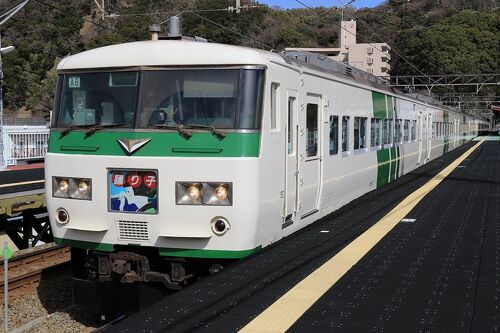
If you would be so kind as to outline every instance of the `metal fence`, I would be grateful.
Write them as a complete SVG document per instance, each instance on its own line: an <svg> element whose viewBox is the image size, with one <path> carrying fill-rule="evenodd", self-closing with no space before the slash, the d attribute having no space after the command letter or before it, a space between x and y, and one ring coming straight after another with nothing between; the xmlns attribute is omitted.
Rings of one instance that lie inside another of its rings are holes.
<svg viewBox="0 0 500 333"><path fill-rule="evenodd" d="M48 147L49 129L44 126L10 126L8 125L3 127L2 134L1 132L3 146L2 153L2 166L16 165L20 161L25 161L37 159L43 159L47 151Z"/></svg>

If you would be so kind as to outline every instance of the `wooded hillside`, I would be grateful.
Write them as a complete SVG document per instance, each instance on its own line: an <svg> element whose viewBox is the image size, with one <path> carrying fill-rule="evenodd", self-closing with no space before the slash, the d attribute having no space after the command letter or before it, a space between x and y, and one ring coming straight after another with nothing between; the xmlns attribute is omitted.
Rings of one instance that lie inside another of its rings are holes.
<svg viewBox="0 0 500 333"><path fill-rule="evenodd" d="M218 0L105 0L106 15L112 15L103 21L95 3L90 0L31 0L29 4L1 28L2 46L15 45L16 51L7 55L3 59L5 77L4 96L6 109L11 111L24 107L38 114L46 113L51 109L56 76L54 68L56 63L65 56L100 46L149 38L148 28L150 24L165 21L171 16L181 13L183 35L206 37L208 41L250 46L278 51L286 47L337 47L337 35L341 11L334 8L324 8L284 10L273 9L257 3L246 3L257 7L238 14L220 10L235 5L234 1ZM423 72L429 74L487 73L499 72L500 9L495 8L495 0L390 0L375 8L356 10L352 7L345 8L344 19L355 18L358 22L358 42L387 42ZM418 74L399 57L392 55L392 75ZM0 11L13 5L13 1L0 1ZM163 24L164 32L168 28Z"/></svg>

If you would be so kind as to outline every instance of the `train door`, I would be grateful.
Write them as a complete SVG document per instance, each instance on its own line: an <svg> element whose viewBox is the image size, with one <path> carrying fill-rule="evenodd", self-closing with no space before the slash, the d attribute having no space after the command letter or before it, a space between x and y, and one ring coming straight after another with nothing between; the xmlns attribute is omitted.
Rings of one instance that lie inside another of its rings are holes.
<svg viewBox="0 0 500 333"><path fill-rule="evenodd" d="M418 122L417 127L418 125L418 138L417 136L418 144L418 157L417 164L423 163L422 162L422 157L424 153L424 148L423 141L424 135L423 137L424 125L424 118L422 112L419 112L418 117ZM414 107L415 109L415 104Z"/></svg>
<svg viewBox="0 0 500 333"><path fill-rule="evenodd" d="M298 104L297 91L287 90L286 114L284 146L285 166L285 182L284 201L283 228L293 223L298 208L299 196L299 167L297 149L298 141L297 143L298 123L297 118L298 114L297 109Z"/></svg>
<svg viewBox="0 0 500 333"><path fill-rule="evenodd" d="M305 104L299 115L299 122L301 123L300 140L302 142L299 148L301 165L303 165L300 180L301 211L302 219L313 214L318 211L318 197L320 188L321 154L320 140L321 136L320 129L322 110L321 96L309 94L305 96Z"/></svg>
<svg viewBox="0 0 500 333"><path fill-rule="evenodd" d="M426 149L427 151L426 162L430 159L431 155L432 145L432 119L432 114L428 112L426 112L426 119L427 119L426 123L427 127L426 136Z"/></svg>

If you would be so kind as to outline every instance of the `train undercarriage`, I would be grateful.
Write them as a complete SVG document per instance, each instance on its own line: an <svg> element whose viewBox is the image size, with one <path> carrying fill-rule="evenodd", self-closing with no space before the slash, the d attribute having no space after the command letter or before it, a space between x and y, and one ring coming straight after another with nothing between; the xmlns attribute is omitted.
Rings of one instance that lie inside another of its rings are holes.
<svg viewBox="0 0 500 333"><path fill-rule="evenodd" d="M218 271L228 264L227 259L216 263L211 259L206 259L163 257L159 255L157 248L147 248L133 249L117 246L116 251L112 253L74 248L71 249L72 271L73 297L76 305L97 309L107 314L117 315L139 310L170 294L187 286L199 278Z"/></svg>

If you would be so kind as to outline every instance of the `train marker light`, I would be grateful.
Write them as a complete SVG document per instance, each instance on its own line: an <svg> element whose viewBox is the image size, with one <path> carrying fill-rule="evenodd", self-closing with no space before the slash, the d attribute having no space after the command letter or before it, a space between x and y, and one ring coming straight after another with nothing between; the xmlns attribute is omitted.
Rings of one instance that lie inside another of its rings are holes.
<svg viewBox="0 0 500 333"><path fill-rule="evenodd" d="M216 216L218 217L214 217L211 221L211 224L212 230L215 234L220 236L224 234L230 229L230 225L228 221L224 217Z"/></svg>
<svg viewBox="0 0 500 333"><path fill-rule="evenodd" d="M56 221L60 224L64 225L68 223L69 221L69 215L67 211L63 208L59 208L56 212Z"/></svg>

